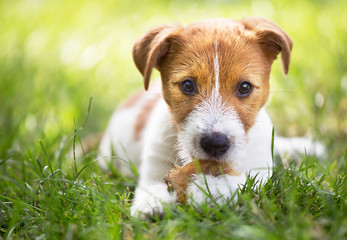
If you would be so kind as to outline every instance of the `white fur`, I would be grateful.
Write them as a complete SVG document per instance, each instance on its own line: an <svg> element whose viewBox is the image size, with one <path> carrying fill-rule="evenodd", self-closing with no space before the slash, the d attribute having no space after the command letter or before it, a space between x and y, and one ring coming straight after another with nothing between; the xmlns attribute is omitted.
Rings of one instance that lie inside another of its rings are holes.
<svg viewBox="0 0 347 240"><path fill-rule="evenodd" d="M271 175L273 166L271 154L272 128L272 124L270 118L263 107L258 114L255 123L249 131L248 130L247 139L243 152L244 156L237 161L237 170L241 173L240 176L233 176L223 175L216 177L199 175L195 177L195 182L189 184L187 189L188 197L188 203L194 204L197 206L204 203L209 203L213 205L216 203L218 204L234 202L238 199L235 193L240 185L244 184L247 178L247 175L253 177L257 176L257 184L268 179ZM205 177L208 187L208 189L205 182Z"/></svg>
<svg viewBox="0 0 347 240"><path fill-rule="evenodd" d="M110 120L110 122L101 141L99 148L100 154L103 157L98 161L101 168L106 170L110 162L121 172L126 175L132 174L129 162L132 162L135 166L139 166L141 162L140 154L142 155L144 138L142 137L137 141L134 140L134 126L138 115L141 111L145 104L158 94L160 94L161 86L155 84L148 90L148 94L144 94L143 98L136 102L134 106L130 108L118 108L113 114ZM111 157L113 150L117 157Z"/></svg>
<svg viewBox="0 0 347 240"><path fill-rule="evenodd" d="M133 133L132 129L137 115L140 110L138 105L125 109L120 109L115 112L108 127L101 143L100 150L101 154L107 154L103 156L110 156L111 144L118 157L132 161L139 169L140 176L138 186L135 193L135 199L131 208L131 215L142 217L142 213L151 214L155 212L162 212L162 202L169 203L174 203L176 199L176 195L169 193L163 179L166 174L171 168L171 163L177 162L177 154L174 148L176 142L177 132L171 121L169 112L166 104L162 98L156 105L148 120L148 124L144 130L143 139L137 142L133 140ZM118 159L112 159L120 171L127 175L131 174L129 166L125 164L120 165ZM103 158L99 165L103 166L106 165L106 158ZM138 102L146 103L146 99L142 99ZM143 159L142 163L139 159ZM131 158L126 157L131 156Z"/></svg>
<svg viewBox="0 0 347 240"><path fill-rule="evenodd" d="M203 160L204 159L209 159L209 157L200 146L200 141L202 136L207 133L216 132L223 133L229 137L232 146L227 153L217 160L223 161L226 160L230 160L237 164L239 160L243 158L244 156L246 145L246 135L242 124L236 112L230 107L223 105L221 98L216 92L213 92L210 98L205 101L200 103L188 116L186 121L181 125L182 131L178 133L178 141L179 153L185 164L189 163L195 158Z"/></svg>
<svg viewBox="0 0 347 240"><path fill-rule="evenodd" d="M215 90L219 95L219 90L220 86L219 81L219 74L220 70L218 54L218 42L217 40L214 44L215 51L214 62L215 81Z"/></svg>
<svg viewBox="0 0 347 240"><path fill-rule="evenodd" d="M142 213L151 214L153 211L162 212L162 202L167 203L174 203L176 199L175 195L170 194L167 190L167 186L163 183L163 179L168 171L172 168L172 163L177 162L177 153L174 148L177 135L176 130L171 121L169 112L166 104L162 99L155 108L149 119L148 125L145 130L144 135L144 141L142 147L142 161L140 169L140 177L138 186L135 193L135 198L131 210L131 214L134 216L141 216Z"/></svg>

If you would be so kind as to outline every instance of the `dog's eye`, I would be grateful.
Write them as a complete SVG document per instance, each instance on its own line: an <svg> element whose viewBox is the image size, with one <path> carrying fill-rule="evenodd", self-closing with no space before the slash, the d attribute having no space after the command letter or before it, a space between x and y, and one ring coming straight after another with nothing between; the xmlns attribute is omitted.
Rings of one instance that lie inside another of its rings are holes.
<svg viewBox="0 0 347 240"><path fill-rule="evenodd" d="M241 82L238 87L237 91L237 95L240 97L245 97L249 96L253 89L253 87L251 83L244 81L245 82Z"/></svg>
<svg viewBox="0 0 347 240"><path fill-rule="evenodd" d="M197 93L197 88L195 83L193 79L189 78L186 79L179 83L181 89L184 94L189 95L195 95L193 94Z"/></svg>

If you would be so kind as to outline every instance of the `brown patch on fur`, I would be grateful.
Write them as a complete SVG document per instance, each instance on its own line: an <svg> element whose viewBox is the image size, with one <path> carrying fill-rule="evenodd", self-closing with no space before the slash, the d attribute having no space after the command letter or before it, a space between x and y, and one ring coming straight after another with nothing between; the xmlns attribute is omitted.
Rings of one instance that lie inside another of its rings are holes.
<svg viewBox="0 0 347 240"><path fill-rule="evenodd" d="M140 139L141 135L149 117L152 111L156 104L159 100L161 96L159 95L161 94L157 94L152 98L147 100L146 104L143 106L142 106L141 110L137 116L137 117L134 128L134 138L137 142Z"/></svg>
<svg viewBox="0 0 347 240"><path fill-rule="evenodd" d="M123 109L130 108L134 106L143 96L145 92L146 91L140 91L136 92L132 95L122 104L121 104L120 108Z"/></svg>

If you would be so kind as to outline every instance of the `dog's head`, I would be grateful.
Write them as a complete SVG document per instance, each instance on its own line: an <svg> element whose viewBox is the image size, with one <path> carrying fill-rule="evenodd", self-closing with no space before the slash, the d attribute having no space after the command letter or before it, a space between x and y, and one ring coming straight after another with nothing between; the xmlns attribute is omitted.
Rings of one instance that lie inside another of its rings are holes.
<svg viewBox="0 0 347 240"><path fill-rule="evenodd" d="M220 19L195 23L185 27L177 24L159 26L150 30L135 43L133 53L135 64L144 77L145 90L149 85L152 69L157 68L161 75L164 98L170 109L173 121L178 130L179 151L183 159L188 162L193 158L202 159L229 160L234 161L242 157L243 150L247 142L247 133L254 123L258 112L264 106L269 94L269 78L271 66L277 55L281 52L283 71L287 74L289 66L292 42L289 36L280 28L271 21L260 18L247 18L240 21L236 21L229 19Z"/></svg>

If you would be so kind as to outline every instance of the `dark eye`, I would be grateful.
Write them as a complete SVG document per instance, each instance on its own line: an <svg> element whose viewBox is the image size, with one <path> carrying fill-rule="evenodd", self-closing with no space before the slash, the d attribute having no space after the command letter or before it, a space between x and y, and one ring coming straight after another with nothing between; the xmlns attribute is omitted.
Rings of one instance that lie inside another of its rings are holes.
<svg viewBox="0 0 347 240"><path fill-rule="evenodd" d="M237 91L237 95L240 97L245 97L249 96L253 89L253 87L251 83L244 81L245 82L241 82L238 87Z"/></svg>
<svg viewBox="0 0 347 240"><path fill-rule="evenodd" d="M195 83L193 79L189 78L186 79L179 83L181 89L184 94L189 95L193 95L197 92L197 88Z"/></svg>

